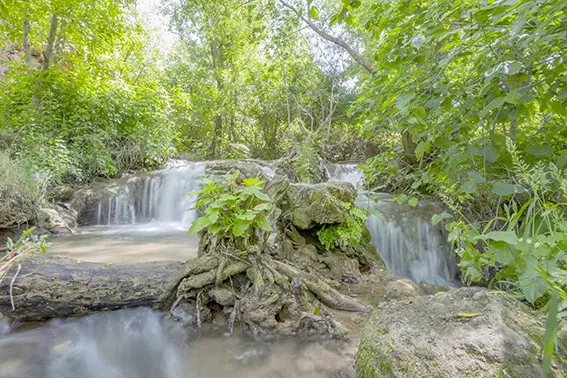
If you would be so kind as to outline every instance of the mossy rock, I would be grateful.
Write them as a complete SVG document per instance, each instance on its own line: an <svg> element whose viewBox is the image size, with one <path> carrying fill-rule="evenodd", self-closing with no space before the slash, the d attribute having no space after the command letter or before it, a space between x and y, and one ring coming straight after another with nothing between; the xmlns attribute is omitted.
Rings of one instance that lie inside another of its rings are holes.
<svg viewBox="0 0 567 378"><path fill-rule="evenodd" d="M518 301L502 294L493 294L483 288L461 288L431 296L424 296L381 304L372 315L363 333L357 356L356 367L358 378L382 377L471 377L479 378L498 377L535 378L540 376L541 368L539 358L545 327L545 318ZM562 355L554 363L554 377L567 376L567 368ZM560 338L564 338L564 332L560 332Z"/></svg>
<svg viewBox="0 0 567 378"><path fill-rule="evenodd" d="M289 219L293 225L301 229L309 229L326 224L341 223L345 221L348 214L348 210L345 204L349 204L354 205L356 193L354 187L348 183L329 182L318 184L291 184L286 194L286 203L284 206L289 212Z"/></svg>

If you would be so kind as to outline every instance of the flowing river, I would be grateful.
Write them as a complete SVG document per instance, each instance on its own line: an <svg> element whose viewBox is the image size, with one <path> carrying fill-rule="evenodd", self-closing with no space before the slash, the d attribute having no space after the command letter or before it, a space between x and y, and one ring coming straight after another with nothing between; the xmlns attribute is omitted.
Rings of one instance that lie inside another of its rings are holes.
<svg viewBox="0 0 567 378"><path fill-rule="evenodd" d="M354 377L353 361L356 350L353 345L331 340L312 342L285 339L262 341L252 339L236 330L229 337L225 321L220 319L199 330L186 330L167 320L161 313L142 308L101 313L78 319L53 320L44 324L16 326L0 323L0 362L0 377L36 378L43 377L128 378L227 377ZM79 228L75 234L54 239L49 254L85 261L119 264L123 263L168 260L184 261L197 256L197 237L187 235L186 230L198 215L191 209L196 198L194 194L205 171L205 164L180 161L163 170L123 179L113 185L90 213L87 226ZM417 282L424 280L437 284L455 284L456 267L450 249L438 228L431 226L430 219L433 209L425 203L415 208L395 204L388 195L359 191L358 205L370 208L368 224L373 243L389 268L400 276L410 278ZM349 182L360 189L363 173L354 165L327 165L330 179Z"/></svg>

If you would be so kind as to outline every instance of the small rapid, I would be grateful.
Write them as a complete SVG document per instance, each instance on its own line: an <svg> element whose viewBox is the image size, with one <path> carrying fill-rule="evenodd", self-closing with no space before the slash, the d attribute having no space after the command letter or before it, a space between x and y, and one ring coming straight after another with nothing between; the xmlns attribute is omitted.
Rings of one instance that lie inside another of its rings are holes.
<svg viewBox="0 0 567 378"><path fill-rule="evenodd" d="M107 197L100 200L97 205L95 225L145 224L150 222L177 223L184 227L188 227L197 216L196 211L190 210L197 197L192 193L198 190L201 179L205 171L205 163L194 163L179 161L175 161L168 168L151 173L133 176L125 179L113 189L109 193Z"/></svg>
<svg viewBox="0 0 567 378"><path fill-rule="evenodd" d="M171 322L163 313L145 308L138 308L99 313L76 319L56 319L32 329L20 329L6 335L0 335L0 378L221 378L229 376L235 378L259 378L274 377L299 378L303 377L322 378L337 376L353 376L352 362L357 349L332 340L310 342L287 338L268 341L256 340L237 331L230 336L226 334L227 324L221 321L212 325L205 325L200 329L184 329L177 323Z"/></svg>
<svg viewBox="0 0 567 378"><path fill-rule="evenodd" d="M439 227L431 225L431 217L437 210L433 204L427 203L419 203L417 207L394 203L391 195L382 193L367 193L362 189L363 179L363 171L353 164L327 164L326 168L331 180L349 182L355 186L359 191L357 203L360 207L369 208L369 216L366 224L372 236L371 243L374 245L388 267L399 276L409 278L416 282L426 281L434 284L454 286L456 282L457 269L454 255Z"/></svg>

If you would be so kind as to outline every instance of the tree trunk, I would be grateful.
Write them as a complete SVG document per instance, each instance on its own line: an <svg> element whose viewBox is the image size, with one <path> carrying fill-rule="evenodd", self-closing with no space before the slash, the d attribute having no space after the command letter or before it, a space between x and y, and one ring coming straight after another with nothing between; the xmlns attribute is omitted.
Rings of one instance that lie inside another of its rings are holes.
<svg viewBox="0 0 567 378"><path fill-rule="evenodd" d="M157 262L107 266L106 264L84 262L80 264L73 260L58 258L49 258L45 261L40 259L23 263L21 271L16 277L12 291L15 311L12 311L10 292L11 278L5 279L0 285L0 311L3 315L27 321L36 321L58 317L81 316L100 311L143 306L159 309L167 308L178 284L184 276L184 264L180 262ZM16 273L16 268L9 272L10 277Z"/></svg>
<svg viewBox="0 0 567 378"><path fill-rule="evenodd" d="M31 67L31 52L30 31L30 22L28 16L28 12L26 11L26 17L23 24L23 47L26 64L29 67Z"/></svg>
<svg viewBox="0 0 567 378"><path fill-rule="evenodd" d="M55 14L53 14L51 22L47 45L44 54L44 60L42 70L43 71L47 70L53 58L54 46L57 33L58 23L58 16Z"/></svg>
<svg viewBox="0 0 567 378"><path fill-rule="evenodd" d="M404 154L404 156L409 163L413 165L417 162L415 154L415 150L416 146L415 142L414 142L411 134L410 134L407 130L402 133L402 143Z"/></svg>

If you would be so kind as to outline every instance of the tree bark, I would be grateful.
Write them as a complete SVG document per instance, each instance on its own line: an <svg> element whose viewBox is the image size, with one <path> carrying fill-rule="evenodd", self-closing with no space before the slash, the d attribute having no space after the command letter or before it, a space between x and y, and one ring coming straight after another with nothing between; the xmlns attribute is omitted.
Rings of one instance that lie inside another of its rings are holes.
<svg viewBox="0 0 567 378"><path fill-rule="evenodd" d="M49 37L48 35L48 40L44 54L44 60L42 70L43 71L47 70L53 58L54 46L57 33L58 25L58 16L55 14L53 14L50 26Z"/></svg>
<svg viewBox="0 0 567 378"><path fill-rule="evenodd" d="M100 311L143 306L158 309L168 308L179 284L184 275L185 265L180 262L156 262L107 266L106 264L84 262L80 264L74 260L59 258L48 258L47 260L39 259L23 263L22 268L15 280L13 288L13 296L15 311L12 311L10 295L10 284L12 275L16 273L16 268L9 272L9 278L0 283L0 311L3 315L27 321L38 321L58 317L81 316Z"/></svg>
<svg viewBox="0 0 567 378"><path fill-rule="evenodd" d="M23 47L26 64L29 67L31 67L31 53L30 30L30 22L28 16L28 12L26 9L26 14L25 19L23 23Z"/></svg>

